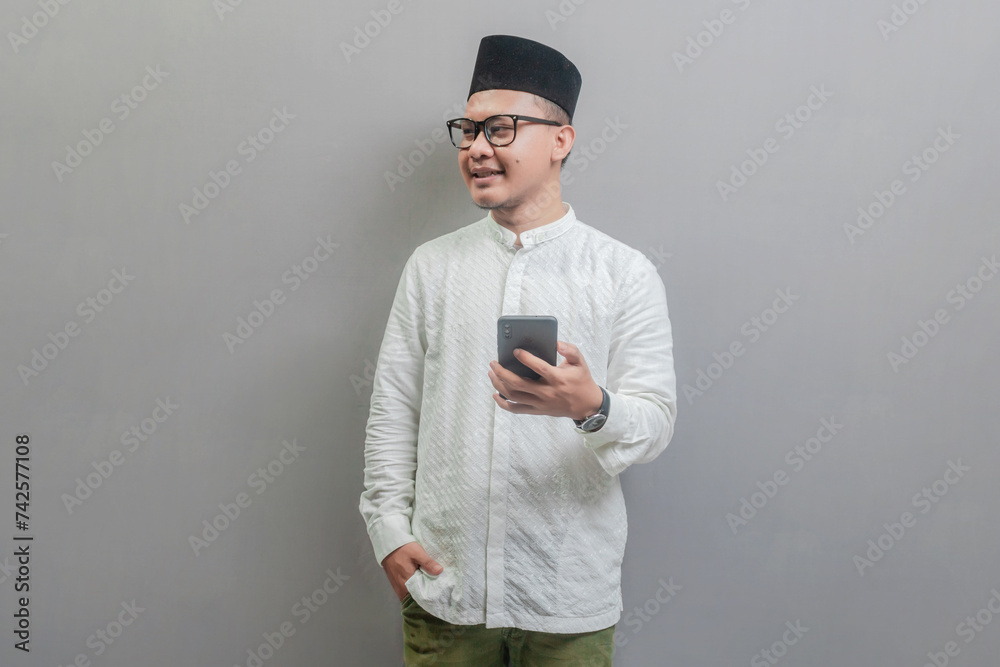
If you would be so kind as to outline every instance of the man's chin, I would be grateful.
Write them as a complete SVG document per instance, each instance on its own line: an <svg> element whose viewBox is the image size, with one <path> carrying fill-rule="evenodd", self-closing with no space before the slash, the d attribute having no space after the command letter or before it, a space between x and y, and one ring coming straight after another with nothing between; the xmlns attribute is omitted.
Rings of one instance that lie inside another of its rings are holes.
<svg viewBox="0 0 1000 667"><path fill-rule="evenodd" d="M474 194L472 198L474 204L479 208L485 210L495 210L507 207L508 202L499 200L491 197L476 197Z"/></svg>

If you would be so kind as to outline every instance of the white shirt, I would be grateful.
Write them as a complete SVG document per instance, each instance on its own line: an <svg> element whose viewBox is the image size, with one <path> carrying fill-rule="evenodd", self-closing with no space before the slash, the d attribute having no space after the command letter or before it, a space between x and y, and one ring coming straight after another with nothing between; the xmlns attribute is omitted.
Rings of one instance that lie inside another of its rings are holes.
<svg viewBox="0 0 1000 667"><path fill-rule="evenodd" d="M593 632L616 624L623 608L620 581L627 530L626 510L618 476L629 465L654 461L671 439L677 412L671 329L663 283L652 263L640 252L576 219L573 209L564 203L566 214L558 220L520 233L521 248L514 245L516 234L487 217L418 246L403 267L376 364L365 448L365 489L359 505L379 563L396 548L416 540L445 570L435 577L419 568L405 584L415 601L433 615L451 623L563 633ZM510 413L495 404L488 362L497 358L497 320L502 315L555 315L559 339L579 346L595 382L610 393L609 418L599 431L582 436L571 418Z"/></svg>

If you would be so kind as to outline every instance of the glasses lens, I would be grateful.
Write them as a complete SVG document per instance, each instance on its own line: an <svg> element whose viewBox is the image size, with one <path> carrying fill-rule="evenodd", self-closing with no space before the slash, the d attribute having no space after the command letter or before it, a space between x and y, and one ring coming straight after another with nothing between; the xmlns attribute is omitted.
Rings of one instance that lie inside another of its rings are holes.
<svg viewBox="0 0 1000 667"><path fill-rule="evenodd" d="M451 141L457 147L464 148L472 145L476 130L475 124L468 120L463 119L461 120L449 121L448 125L450 134Z"/></svg>
<svg viewBox="0 0 1000 667"><path fill-rule="evenodd" d="M503 146L509 144L513 141L515 132L513 119L506 116L498 116L487 120L486 127L487 138L496 146Z"/></svg>

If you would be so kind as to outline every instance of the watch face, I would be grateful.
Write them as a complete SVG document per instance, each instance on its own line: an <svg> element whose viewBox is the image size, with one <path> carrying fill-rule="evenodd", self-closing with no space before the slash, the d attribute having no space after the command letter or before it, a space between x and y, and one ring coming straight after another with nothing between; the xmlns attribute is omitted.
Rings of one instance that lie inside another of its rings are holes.
<svg viewBox="0 0 1000 667"><path fill-rule="evenodd" d="M595 431L603 426L607 418L604 414L596 414L581 427L588 431Z"/></svg>

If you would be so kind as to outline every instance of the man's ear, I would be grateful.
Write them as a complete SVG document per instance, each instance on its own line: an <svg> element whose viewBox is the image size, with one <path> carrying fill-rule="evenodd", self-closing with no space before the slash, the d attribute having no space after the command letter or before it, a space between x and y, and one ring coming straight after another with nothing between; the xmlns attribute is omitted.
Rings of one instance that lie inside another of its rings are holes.
<svg viewBox="0 0 1000 667"><path fill-rule="evenodd" d="M554 144L551 158L553 162L559 162L568 155L571 150L575 140L575 130L570 124L560 127L554 138Z"/></svg>

